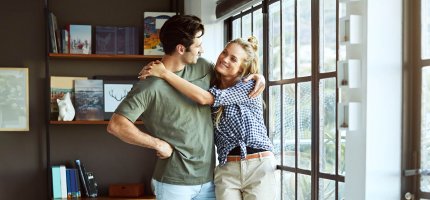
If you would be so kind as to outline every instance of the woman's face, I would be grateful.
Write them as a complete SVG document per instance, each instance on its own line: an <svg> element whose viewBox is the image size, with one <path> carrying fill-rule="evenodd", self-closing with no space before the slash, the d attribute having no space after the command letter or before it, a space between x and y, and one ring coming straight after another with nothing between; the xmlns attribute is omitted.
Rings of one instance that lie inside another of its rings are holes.
<svg viewBox="0 0 430 200"><path fill-rule="evenodd" d="M238 77L242 71L242 64L245 59L247 55L245 51L240 45L235 43L231 43L222 51L218 58L216 63L215 70L223 77Z"/></svg>

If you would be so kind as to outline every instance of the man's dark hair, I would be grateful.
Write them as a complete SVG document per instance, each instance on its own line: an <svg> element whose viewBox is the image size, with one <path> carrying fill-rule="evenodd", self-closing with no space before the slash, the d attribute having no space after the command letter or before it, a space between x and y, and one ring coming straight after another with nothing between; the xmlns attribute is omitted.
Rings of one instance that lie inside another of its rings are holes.
<svg viewBox="0 0 430 200"><path fill-rule="evenodd" d="M177 45L180 44L184 45L187 51L189 51L189 47L192 45L194 39L197 32L202 31L201 37L204 33L204 26L201 21L201 19L195 16L189 15L175 15L167 20L162 27L159 34L160 40L163 46L164 52L169 55L173 53Z"/></svg>

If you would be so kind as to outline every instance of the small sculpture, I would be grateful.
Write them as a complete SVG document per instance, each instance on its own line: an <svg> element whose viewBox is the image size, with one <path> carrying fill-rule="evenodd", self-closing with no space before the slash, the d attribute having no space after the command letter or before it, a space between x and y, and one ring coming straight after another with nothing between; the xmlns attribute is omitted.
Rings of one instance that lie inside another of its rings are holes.
<svg viewBox="0 0 430 200"><path fill-rule="evenodd" d="M58 121L72 121L74 118L75 114L75 110L73 106L69 92L67 92L63 97L62 99L57 99L57 103L59 108L59 112Z"/></svg>

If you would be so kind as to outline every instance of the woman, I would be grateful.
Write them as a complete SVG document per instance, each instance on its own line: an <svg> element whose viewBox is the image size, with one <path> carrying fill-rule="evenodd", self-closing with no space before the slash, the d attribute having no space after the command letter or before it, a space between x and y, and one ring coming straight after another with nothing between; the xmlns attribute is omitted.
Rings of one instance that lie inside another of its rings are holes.
<svg viewBox="0 0 430 200"><path fill-rule="evenodd" d="M275 199L277 186L275 176L276 162L272 152L273 147L267 134L263 118L263 104L261 98L249 98L248 94L254 87L255 81L243 82L245 76L258 73L257 42L255 37L250 37L247 41L239 38L229 42L219 56L215 66L215 79L211 88L206 91L194 85L165 69L161 62L156 62L145 70L143 77L156 76L165 80L174 87L197 103L212 106L215 134L215 143L217 147L219 164L215 170L215 187L217 199Z"/></svg>

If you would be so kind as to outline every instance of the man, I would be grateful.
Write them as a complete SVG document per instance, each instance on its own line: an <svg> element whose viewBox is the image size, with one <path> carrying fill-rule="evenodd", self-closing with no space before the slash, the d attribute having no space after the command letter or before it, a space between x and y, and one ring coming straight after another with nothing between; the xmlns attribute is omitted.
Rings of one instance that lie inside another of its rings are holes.
<svg viewBox="0 0 430 200"><path fill-rule="evenodd" d="M158 78L149 78L137 83L118 107L111 119L107 128L108 132L128 143L156 150L158 158L156 164L152 182L157 199L168 200L215 199L213 179L213 172L215 163L213 126L211 118L210 107L197 104L187 98L163 80ZM167 20L160 31L160 38L165 54L161 60L167 69L181 77L206 90L209 89L211 77L213 76L213 65L204 59L199 58L203 51L201 38L204 33L204 27L199 18L187 15L178 15ZM141 116L149 133L143 132L136 127L133 122L137 120ZM254 92L258 94L264 89L264 85L257 87ZM261 81L260 77L253 77L256 79Z"/></svg>

